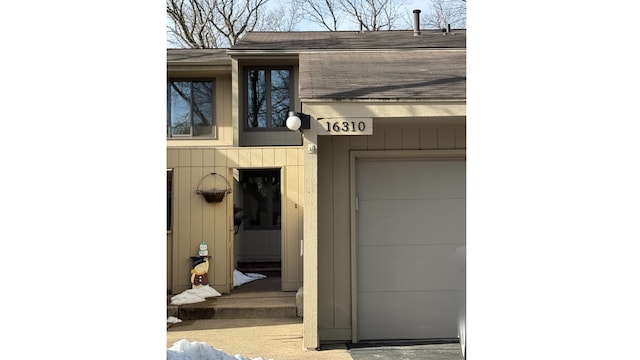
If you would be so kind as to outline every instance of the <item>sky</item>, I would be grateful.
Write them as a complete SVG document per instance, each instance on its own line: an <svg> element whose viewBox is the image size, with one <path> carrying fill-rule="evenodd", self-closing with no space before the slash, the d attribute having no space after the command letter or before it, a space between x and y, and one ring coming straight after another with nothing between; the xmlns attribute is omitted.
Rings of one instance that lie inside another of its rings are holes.
<svg viewBox="0 0 640 360"><path fill-rule="evenodd" d="M410 29L413 25L413 15L412 11L415 9L420 9L422 17L428 10L429 0L408 0L405 7L407 25L404 29ZM296 30L303 31L322 31L327 30L314 23L306 21L301 22ZM348 30L348 29L357 30L356 25L345 21L341 25L341 29ZM283 0L271 0L269 6L276 7L281 3L286 2Z"/></svg>
<svg viewBox="0 0 640 360"><path fill-rule="evenodd" d="M429 9L430 4L429 0L407 0L407 5L405 6L406 18L404 21L399 21L399 25L406 22L406 26L402 27L405 29L411 29L413 25L413 15L412 11L415 9L419 9L422 11L421 16L425 16ZM295 31L325 31L326 29L315 23L303 20L296 27ZM267 4L267 9L277 8L289 2L286 0L270 0ZM340 26L340 30L357 30L356 25L345 21ZM172 47L174 46L167 41L167 46ZM168 25L171 21L166 19Z"/></svg>

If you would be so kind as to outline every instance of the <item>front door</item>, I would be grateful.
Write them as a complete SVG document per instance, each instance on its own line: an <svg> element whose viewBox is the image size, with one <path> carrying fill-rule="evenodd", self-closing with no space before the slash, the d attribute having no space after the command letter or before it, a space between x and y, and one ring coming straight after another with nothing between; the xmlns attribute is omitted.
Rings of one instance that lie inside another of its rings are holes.
<svg viewBox="0 0 640 360"><path fill-rule="evenodd" d="M239 271L244 272L260 273L272 277L281 277L281 247L282 239L281 232L282 222L281 169L239 169L238 194L235 207L242 209L242 223L238 226L234 242L236 267Z"/></svg>

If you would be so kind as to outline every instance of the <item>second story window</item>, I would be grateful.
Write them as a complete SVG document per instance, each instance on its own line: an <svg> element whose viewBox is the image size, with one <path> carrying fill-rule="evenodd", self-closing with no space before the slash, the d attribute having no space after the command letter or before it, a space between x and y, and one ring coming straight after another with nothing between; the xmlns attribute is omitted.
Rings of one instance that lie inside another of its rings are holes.
<svg viewBox="0 0 640 360"><path fill-rule="evenodd" d="M168 81L167 118L167 137L215 137L214 100L214 82L210 80L200 81Z"/></svg>
<svg viewBox="0 0 640 360"><path fill-rule="evenodd" d="M280 129L286 129L285 123L290 107L292 95L291 80L291 76L292 72L290 68L278 67L250 67L245 70L245 89L246 101L245 108L246 120L245 127L248 129L262 129L267 130Z"/></svg>

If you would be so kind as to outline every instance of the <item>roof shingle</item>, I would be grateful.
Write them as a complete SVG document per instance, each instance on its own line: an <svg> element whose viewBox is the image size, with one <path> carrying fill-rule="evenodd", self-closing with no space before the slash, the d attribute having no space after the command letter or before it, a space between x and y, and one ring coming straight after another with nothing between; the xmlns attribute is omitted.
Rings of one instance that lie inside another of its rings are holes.
<svg viewBox="0 0 640 360"><path fill-rule="evenodd" d="M304 99L466 99L466 51L445 50L416 50L414 51L371 51L363 52L345 51L300 53L300 83L299 96Z"/></svg>
<svg viewBox="0 0 640 360"><path fill-rule="evenodd" d="M457 30L448 34L437 30L423 30L419 36L414 36L413 31L401 30L389 30L385 31L364 32L344 31L278 32L249 32L235 45L230 48L230 53L249 51L288 51L321 50L374 50L436 48L466 48L466 30Z"/></svg>
<svg viewBox="0 0 640 360"><path fill-rule="evenodd" d="M224 48L216 49L193 49L190 48L186 49L167 49L167 62L175 64L180 64L184 65L188 64L211 65L226 65L231 64L231 60L227 53L228 49Z"/></svg>

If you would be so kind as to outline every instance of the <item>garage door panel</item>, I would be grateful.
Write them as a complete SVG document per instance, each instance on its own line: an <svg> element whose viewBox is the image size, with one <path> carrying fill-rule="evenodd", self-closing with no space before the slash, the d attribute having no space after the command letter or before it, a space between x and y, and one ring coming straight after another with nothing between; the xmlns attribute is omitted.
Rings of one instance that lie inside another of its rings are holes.
<svg viewBox="0 0 640 360"><path fill-rule="evenodd" d="M378 162L362 162L358 168L359 176L358 191L361 200L374 199L409 199L422 198L455 197L465 193L465 171L464 162L458 161L382 161Z"/></svg>
<svg viewBox="0 0 640 360"><path fill-rule="evenodd" d="M428 199L404 200L370 201L360 201L360 209L358 216L362 219L377 219L373 222L369 222L367 226L360 226L359 245L416 244L463 243L465 238L465 199Z"/></svg>
<svg viewBox="0 0 640 360"><path fill-rule="evenodd" d="M390 339L389 334L393 334L393 339L456 338L458 334L457 323L450 320L458 317L457 302L460 297L459 292L453 291L441 292L424 291L420 292L370 292L359 304L359 333L361 339L374 340ZM388 306L391 304L402 304L402 307Z"/></svg>
<svg viewBox="0 0 640 360"><path fill-rule="evenodd" d="M356 251L358 337L363 340L443 338L454 338L458 336L459 321L464 315L465 276L464 272L466 235L465 164L463 160L387 160L358 161L356 165L356 189L358 198Z"/></svg>
<svg viewBox="0 0 640 360"><path fill-rule="evenodd" d="M426 246L379 246L361 247L359 251L358 272L363 274L358 284L359 292L384 291L418 291L426 289L435 290L459 290L464 288L464 273L460 270L457 250L461 245L430 245Z"/></svg>

